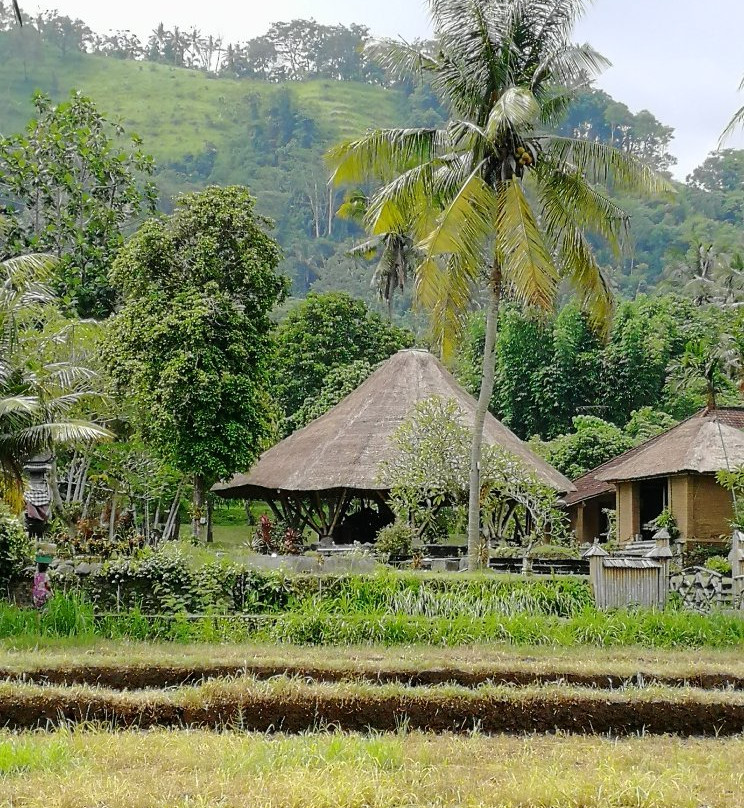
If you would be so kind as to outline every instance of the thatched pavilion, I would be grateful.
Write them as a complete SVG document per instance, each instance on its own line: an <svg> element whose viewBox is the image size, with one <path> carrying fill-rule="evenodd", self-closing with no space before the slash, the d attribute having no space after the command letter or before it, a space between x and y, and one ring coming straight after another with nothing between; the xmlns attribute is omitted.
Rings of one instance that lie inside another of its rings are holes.
<svg viewBox="0 0 744 808"><path fill-rule="evenodd" d="M703 409L671 429L591 471L575 481L576 490L565 497L578 540L591 541L606 530L602 515L603 509L616 509L618 540L627 541L640 535L648 539L653 532L652 522L666 507L675 517L683 540L689 542L719 542L722 536L730 535L733 512L732 494L716 483L716 471L744 466L744 408Z"/></svg>
<svg viewBox="0 0 744 808"><path fill-rule="evenodd" d="M248 473L235 475L231 480L214 486L213 491L221 497L267 501L277 514L298 525L308 525L322 537L336 535L353 501L376 505L373 510L389 517L385 503L387 489L380 477L380 465L393 451L390 438L418 401L434 396L455 400L467 422L473 424L476 402L433 355L425 350L401 350L385 362L359 387L328 412L266 451ZM574 490L571 482L534 453L515 435L489 413L485 421L484 436L486 442L499 445L517 457L545 483L561 494Z"/></svg>

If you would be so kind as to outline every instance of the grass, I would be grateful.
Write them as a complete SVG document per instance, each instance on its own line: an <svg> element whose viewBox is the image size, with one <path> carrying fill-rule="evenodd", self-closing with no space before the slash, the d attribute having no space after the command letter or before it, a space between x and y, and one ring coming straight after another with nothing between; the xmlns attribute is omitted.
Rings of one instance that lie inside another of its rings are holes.
<svg viewBox="0 0 744 808"><path fill-rule="evenodd" d="M302 645L418 645L451 646L489 642L517 645L601 646L642 646L654 648L731 648L744 646L744 621L741 616L718 613L703 615L687 612L642 610L598 612L588 607L576 613L569 595L564 604L561 589L536 587L536 594L496 584L495 601L503 610L483 617L468 613L469 591L449 593L454 603L461 603L463 614L431 617L394 611L389 606L397 592L378 588L372 576L367 583L352 576L345 581L354 591L350 596L336 578L328 586L341 586L340 594L331 592L330 603L315 603L313 597L287 601L287 611L245 616L214 613L192 619L183 611L147 617L137 609L95 616L91 603L74 596L55 595L43 613L10 605L0 605L0 638L17 638L22 645L43 637L67 637L204 642L258 641ZM363 611L361 592L371 595L368 613ZM526 598L534 608L515 608ZM441 601L447 604L447 592L442 593ZM390 575L395 587L401 581Z"/></svg>
<svg viewBox="0 0 744 808"><path fill-rule="evenodd" d="M500 644L467 645L451 647L404 646L392 648L373 646L336 647L301 647L270 644L183 644L101 640L96 638L72 639L38 638L29 646L15 639L0 641L0 669L14 673L31 672L40 669L99 668L198 667L211 666L288 666L373 673L382 670L394 670L412 673L429 669L464 671L469 673L509 671L520 671L544 674L565 672L589 676L612 674L628 679L642 672L645 678L664 677L687 679L703 674L744 678L744 657L739 650L696 649L692 654L689 650L648 649L637 647L615 647L607 649L592 647L527 646L517 647Z"/></svg>
<svg viewBox="0 0 744 808"><path fill-rule="evenodd" d="M64 99L72 89L80 90L93 99L103 114L144 138L145 149L152 152L158 163L177 161L188 153L200 154L208 141L220 148L240 139L250 121L250 106L245 102L248 95L274 93L277 86L250 79L213 79L200 72L146 62L123 61L96 55L72 54L64 59L51 48L35 43L13 49L8 35L0 34L0 115L3 134L21 130L32 114L31 94L37 88L57 99ZM300 109L328 130L329 142L357 135L372 126L392 125L400 122L400 93L354 82L319 81L289 82L288 88Z"/></svg>
<svg viewBox="0 0 744 808"><path fill-rule="evenodd" d="M51 774L45 767L19 769L0 775L0 805L53 808L102 805L112 808L142 808L155 805L233 808L237 806L296 806L300 808L397 808L401 806L490 806L500 808L735 808L741 804L743 739L628 738L624 739L531 736L525 737L437 736L407 731L387 736L319 733L296 737L209 733L200 731L155 731L144 734L80 730L50 735L18 735L0 732L0 753L9 756L34 748L40 764L51 750L66 749L68 766Z"/></svg>

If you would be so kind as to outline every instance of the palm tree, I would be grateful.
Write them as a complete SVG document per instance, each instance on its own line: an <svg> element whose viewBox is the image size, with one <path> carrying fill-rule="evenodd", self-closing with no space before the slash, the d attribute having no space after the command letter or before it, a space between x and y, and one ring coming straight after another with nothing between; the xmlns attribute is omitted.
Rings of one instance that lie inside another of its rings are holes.
<svg viewBox="0 0 744 808"><path fill-rule="evenodd" d="M45 255L30 255L0 261L0 480L6 489L18 486L24 460L37 453L63 445L94 442L110 437L110 433L103 427L80 417L84 403L101 397L91 383L97 375L70 355L67 349L75 334L69 322L51 323L50 315L55 297L48 284L55 259Z"/></svg>
<svg viewBox="0 0 744 808"><path fill-rule="evenodd" d="M634 158L602 143L554 136L546 130L562 116L575 92L606 62L591 47L570 44L573 25L585 8L582 0L429 0L435 31L435 45L428 49L389 44L378 47L378 55L390 71L425 73L453 117L443 128L379 129L333 149L329 157L337 183L359 183L372 178L383 183L370 202L365 221L372 235L393 231L402 218L413 223L413 234L423 254L416 271L416 299L433 312L435 339L444 357L451 353L465 310L484 280L488 302L482 377L471 455L468 537L469 567L477 567L480 538L480 466L483 424L494 383L497 313L504 294L531 306L552 307L559 283L564 279L576 289L596 325L606 322L613 306L609 283L593 255L585 234L593 230L619 250L627 225L627 215L595 186L612 178L615 191L643 188L654 192L668 187L665 181Z"/></svg>
<svg viewBox="0 0 744 808"><path fill-rule="evenodd" d="M718 148L722 148L724 144L744 123L744 106L742 106L734 115L724 130L719 139ZM739 91L744 90L744 78L738 88Z"/></svg>
<svg viewBox="0 0 744 808"><path fill-rule="evenodd" d="M388 320L392 321L392 309L393 297L396 290L403 291L417 259L417 252L409 226L399 222L398 227L392 231L373 235L367 240L355 246L349 251L350 255L369 259L377 257L378 263L373 276L372 283L377 289L379 298L386 303ZM368 197L359 191L353 191L343 202L336 213L340 218L363 224L369 202Z"/></svg>
<svg viewBox="0 0 744 808"><path fill-rule="evenodd" d="M668 370L673 383L673 389L678 393L686 392L694 383L703 383L706 399L706 409L712 411L717 408L718 396L728 387L740 369L740 360L732 338L725 333L714 338L706 337L688 342L682 355L671 363Z"/></svg>
<svg viewBox="0 0 744 808"><path fill-rule="evenodd" d="M728 254L717 252L712 244L697 243L688 253L687 258L668 270L669 286L676 289L682 284L682 290L698 306L713 305L729 309L741 308L744 304L744 258L738 253Z"/></svg>

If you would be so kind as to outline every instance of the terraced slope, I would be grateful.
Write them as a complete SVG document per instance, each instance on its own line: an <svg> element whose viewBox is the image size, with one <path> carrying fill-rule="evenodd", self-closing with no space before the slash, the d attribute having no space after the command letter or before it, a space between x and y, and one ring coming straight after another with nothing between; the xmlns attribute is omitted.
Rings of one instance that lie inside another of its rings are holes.
<svg viewBox="0 0 744 808"><path fill-rule="evenodd" d="M249 79L233 80L212 78L200 72L157 64L118 60L94 55L71 55L63 59L56 53L40 46L24 54L11 47L7 37L0 33L0 133L19 132L32 113L31 96L38 89L60 100L75 88L90 96L104 114L142 137L147 148L160 164L178 161L188 154L199 154L209 142L219 149L233 142L255 122L247 99L254 95L265 96L275 93L280 86ZM370 127L401 123L402 96L397 92L363 84L320 80L284 84L302 112L316 122L322 133L321 141L329 143L358 134Z"/></svg>

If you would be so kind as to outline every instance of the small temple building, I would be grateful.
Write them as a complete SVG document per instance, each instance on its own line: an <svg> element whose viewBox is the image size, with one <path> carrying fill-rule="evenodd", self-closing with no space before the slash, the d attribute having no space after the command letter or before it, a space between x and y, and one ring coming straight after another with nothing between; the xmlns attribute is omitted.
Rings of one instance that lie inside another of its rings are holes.
<svg viewBox="0 0 744 808"><path fill-rule="evenodd" d="M395 450L390 439L418 402L433 396L455 400L467 424L474 424L476 400L463 389L437 358L425 350L409 349L400 351L383 363L359 387L326 413L292 434L264 453L253 468L213 487L213 491L220 497L266 501L277 515L301 528L309 525L320 536L344 540L345 529L354 524L353 537L374 538L375 530L393 518L386 504L388 489L380 477L381 465ZM484 429L484 443L500 446L521 460L525 467L561 495L575 490L570 481L541 458L491 414L487 413ZM371 535L363 535L364 522Z"/></svg>
<svg viewBox="0 0 744 808"><path fill-rule="evenodd" d="M639 537L650 538L654 530L652 523L666 508L674 515L683 542L718 543L730 534L733 515L733 495L717 483L715 474L721 470L734 469L744 465L744 408L703 409L674 427L594 469L574 481L575 491L569 492L565 498L577 538L580 542L591 542L606 535L608 530L607 509L617 511L617 540L624 542Z"/></svg>

